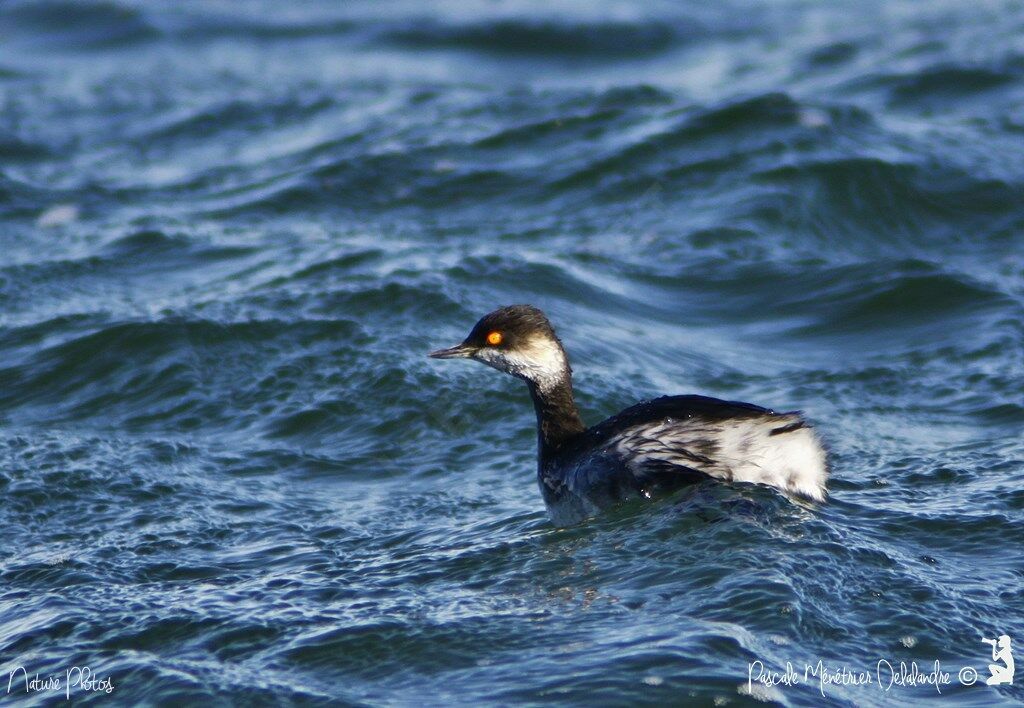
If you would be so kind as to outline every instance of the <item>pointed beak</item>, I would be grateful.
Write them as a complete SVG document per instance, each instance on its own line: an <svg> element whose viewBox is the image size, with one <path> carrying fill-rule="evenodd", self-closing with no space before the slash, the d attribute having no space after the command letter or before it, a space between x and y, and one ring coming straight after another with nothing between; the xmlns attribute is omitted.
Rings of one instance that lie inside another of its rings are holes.
<svg viewBox="0 0 1024 708"><path fill-rule="evenodd" d="M428 356L432 358L442 359L463 358L471 358L476 351L475 347L464 344L460 344L452 347L431 352Z"/></svg>

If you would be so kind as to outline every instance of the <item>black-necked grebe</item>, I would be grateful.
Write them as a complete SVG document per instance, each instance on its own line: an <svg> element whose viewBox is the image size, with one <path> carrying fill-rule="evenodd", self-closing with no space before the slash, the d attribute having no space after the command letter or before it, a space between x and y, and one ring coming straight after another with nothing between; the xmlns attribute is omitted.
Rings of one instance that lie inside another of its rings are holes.
<svg viewBox="0 0 1024 708"><path fill-rule="evenodd" d="M726 481L761 483L817 501L825 500L827 472L826 454L816 434L797 412L779 413L755 405L694 395L669 396L639 403L592 427L585 427L574 401L571 370L566 353L545 314L528 304L500 308L483 317L460 345L430 353L433 358L471 358L526 381L534 403L538 428L538 481L549 515L556 525L574 524L613 504L633 498L649 498L708 477Z"/></svg>

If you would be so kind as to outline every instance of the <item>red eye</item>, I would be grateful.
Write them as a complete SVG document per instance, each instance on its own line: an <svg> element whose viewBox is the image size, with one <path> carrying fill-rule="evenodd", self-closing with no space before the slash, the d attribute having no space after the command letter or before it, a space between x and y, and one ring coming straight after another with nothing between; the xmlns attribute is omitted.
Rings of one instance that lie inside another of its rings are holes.
<svg viewBox="0 0 1024 708"><path fill-rule="evenodd" d="M497 331L492 331L487 335L486 340L489 345L496 346L501 344L503 338L501 333Z"/></svg>

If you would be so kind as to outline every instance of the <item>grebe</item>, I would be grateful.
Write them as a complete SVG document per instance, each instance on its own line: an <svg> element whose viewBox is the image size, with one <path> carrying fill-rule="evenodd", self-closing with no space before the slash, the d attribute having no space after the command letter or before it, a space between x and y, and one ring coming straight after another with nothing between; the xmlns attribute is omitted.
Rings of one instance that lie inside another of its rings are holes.
<svg viewBox="0 0 1024 708"><path fill-rule="evenodd" d="M514 305L493 311L480 319L463 343L428 354L437 359L470 358L526 381L534 404L538 430L538 483L551 520L557 525L575 524L618 502L636 498L651 498L708 477L728 482L762 483L818 502L825 500L828 471L825 452L816 434L798 412L779 413L755 405L695 395L667 396L639 403L588 429L584 424L574 401L571 370L565 350L545 314L531 305Z"/></svg>

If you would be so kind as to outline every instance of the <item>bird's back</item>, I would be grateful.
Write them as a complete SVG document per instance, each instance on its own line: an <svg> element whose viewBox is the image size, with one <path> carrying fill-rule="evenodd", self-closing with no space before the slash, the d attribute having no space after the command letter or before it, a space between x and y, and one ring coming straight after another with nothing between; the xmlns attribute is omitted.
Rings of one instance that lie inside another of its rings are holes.
<svg viewBox="0 0 1024 708"><path fill-rule="evenodd" d="M640 403L584 431L550 460L540 460L540 484L553 516L561 509L567 515L590 515L611 503L638 496L650 497L710 476L722 480L765 484L818 501L824 500L827 471L825 452L816 434L797 412L781 413L747 403L691 395L664 397Z"/></svg>

